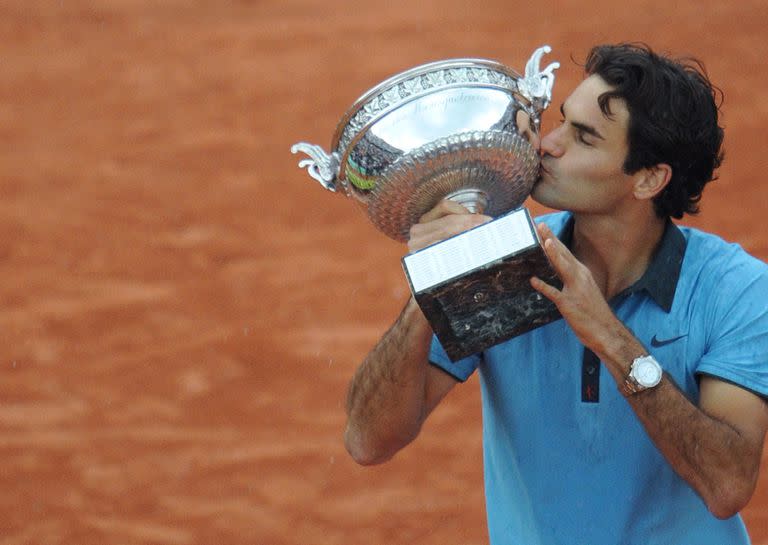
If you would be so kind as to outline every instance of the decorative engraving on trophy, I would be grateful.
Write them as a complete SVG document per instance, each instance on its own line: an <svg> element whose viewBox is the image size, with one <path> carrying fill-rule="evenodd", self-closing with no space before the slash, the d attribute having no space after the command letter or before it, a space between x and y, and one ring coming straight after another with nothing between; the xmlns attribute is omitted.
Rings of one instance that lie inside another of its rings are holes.
<svg viewBox="0 0 768 545"><path fill-rule="evenodd" d="M488 99L484 96L479 96L476 94L467 92L463 92L458 95L453 95L430 102L417 104L415 111L416 113L426 111L434 111L443 112L447 110L450 105L474 102L480 102Z"/></svg>
<svg viewBox="0 0 768 545"><path fill-rule="evenodd" d="M515 79L505 74L488 69L480 68L453 68L425 74L403 81L392 87L383 91L380 95L369 100L350 120L342 135L339 148L345 150L356 134L375 117L387 108L401 100L435 88L463 81L483 83L495 85L512 90L517 89L517 83Z"/></svg>
<svg viewBox="0 0 768 545"><path fill-rule="evenodd" d="M509 93L496 89L484 88L442 90L416 101L406 102L372 124L365 135L372 135L386 143L388 148L407 153L438 139L467 132L489 129L489 120L499 120L491 128L495 130L515 130L511 125L517 107L510 99ZM359 141L349 153L355 153L360 145ZM392 142L397 142L398 146L392 146Z"/></svg>

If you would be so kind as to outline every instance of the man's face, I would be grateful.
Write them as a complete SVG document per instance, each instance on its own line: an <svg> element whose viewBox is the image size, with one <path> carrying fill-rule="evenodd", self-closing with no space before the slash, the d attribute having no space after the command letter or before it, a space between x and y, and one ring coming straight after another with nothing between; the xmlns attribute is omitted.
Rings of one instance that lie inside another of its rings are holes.
<svg viewBox="0 0 768 545"><path fill-rule="evenodd" d="M615 99L610 102L612 118L605 117L599 106L597 97L611 89L600 76L592 75L583 81L566 100L561 109L563 116L562 124L541 139L542 168L541 177L533 189L532 198L538 202L553 209L568 210L578 213L598 214L617 213L625 203L631 202L633 178L623 172L622 167L628 151L627 134L629 114L623 101Z"/></svg>

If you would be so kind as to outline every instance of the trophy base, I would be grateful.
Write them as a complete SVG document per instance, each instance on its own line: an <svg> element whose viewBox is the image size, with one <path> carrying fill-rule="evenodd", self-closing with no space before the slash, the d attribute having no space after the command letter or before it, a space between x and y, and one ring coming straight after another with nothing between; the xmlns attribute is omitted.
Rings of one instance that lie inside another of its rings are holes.
<svg viewBox="0 0 768 545"><path fill-rule="evenodd" d="M562 286L542 247L529 212L523 207L508 214L404 257L402 262L414 297L449 357L454 361L484 350L499 343L560 318L560 313L555 305L535 290L529 283L532 275L558 287Z"/></svg>

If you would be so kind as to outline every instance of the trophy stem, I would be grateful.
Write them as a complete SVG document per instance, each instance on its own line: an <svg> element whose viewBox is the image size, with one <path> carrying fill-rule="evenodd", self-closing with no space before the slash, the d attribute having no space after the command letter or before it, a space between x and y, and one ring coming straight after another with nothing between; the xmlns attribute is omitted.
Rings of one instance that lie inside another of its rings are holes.
<svg viewBox="0 0 768 545"><path fill-rule="evenodd" d="M478 189L469 188L456 191L444 197L462 205L471 213L482 214L488 205L488 196L486 192Z"/></svg>

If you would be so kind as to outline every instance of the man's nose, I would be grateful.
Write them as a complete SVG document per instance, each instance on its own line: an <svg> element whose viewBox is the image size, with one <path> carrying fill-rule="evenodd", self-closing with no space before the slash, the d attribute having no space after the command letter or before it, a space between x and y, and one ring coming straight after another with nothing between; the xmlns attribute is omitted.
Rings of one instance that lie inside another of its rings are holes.
<svg viewBox="0 0 768 545"><path fill-rule="evenodd" d="M547 155L555 157L560 157L563 153L564 149L562 145L562 141L560 131L562 127L558 127L549 132L541 138L539 150L542 156Z"/></svg>

